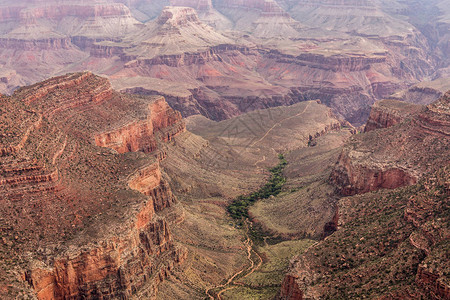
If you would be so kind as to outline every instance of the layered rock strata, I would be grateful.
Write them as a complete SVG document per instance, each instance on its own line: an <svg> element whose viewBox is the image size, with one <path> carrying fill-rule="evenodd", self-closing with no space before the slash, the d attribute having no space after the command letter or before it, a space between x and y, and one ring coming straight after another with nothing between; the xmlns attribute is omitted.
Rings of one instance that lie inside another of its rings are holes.
<svg viewBox="0 0 450 300"><path fill-rule="evenodd" d="M372 126L365 134L353 136L352 141L345 147L331 176L331 180L342 194L355 196L340 199L334 223L338 230L324 240L311 247L306 253L292 260L290 269L283 282L278 299L316 299L324 297L339 298L351 298L365 296L386 299L396 298L413 299L420 298L447 299L450 286L446 275L450 267L447 261L450 233L448 229L449 189L448 182L450 159L448 152L450 120L449 107L450 91L440 99L426 107L386 100L375 106L368 122Z"/></svg>
<svg viewBox="0 0 450 300"><path fill-rule="evenodd" d="M449 92L440 99L426 107L389 100L383 101L374 106L366 126L367 134L354 137L350 143L344 149L331 176L331 181L336 184L343 195L352 195L376 190L380 188L395 188L416 183L421 175L429 172L437 167L429 163L434 159L438 165L446 164L448 158L440 153L446 153L449 130L449 116L448 110ZM380 130L373 130L377 128L383 128Z"/></svg>
<svg viewBox="0 0 450 300"><path fill-rule="evenodd" d="M18 265L12 261L8 269L19 272L32 289L38 299L117 298L127 299L136 295L154 299L160 282L170 275L172 270L186 258L186 250L173 242L168 223L160 214L177 202L157 162L165 156L159 153L159 144L170 142L175 135L186 130L180 115L169 107L162 97L140 97L123 95L114 91L107 80L88 73L77 73L51 79L33 86L19 89L13 96L4 98L5 107L2 113L1 160L0 180L2 211L2 230L4 234L2 253L10 254L23 264ZM10 213L18 203L24 208L14 213ZM15 277L8 277L6 283Z"/></svg>

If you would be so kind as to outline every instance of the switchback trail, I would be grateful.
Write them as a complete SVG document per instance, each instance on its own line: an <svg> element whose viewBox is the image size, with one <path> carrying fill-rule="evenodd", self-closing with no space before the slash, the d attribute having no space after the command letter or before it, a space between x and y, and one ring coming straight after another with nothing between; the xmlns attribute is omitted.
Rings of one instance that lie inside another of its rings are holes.
<svg viewBox="0 0 450 300"><path fill-rule="evenodd" d="M310 103L308 102L304 109L300 112L294 115L283 119L273 125L261 138L251 144L250 147L252 147L266 138L269 133L277 126L281 126L281 124L285 121L299 116L306 112L310 105Z"/></svg>

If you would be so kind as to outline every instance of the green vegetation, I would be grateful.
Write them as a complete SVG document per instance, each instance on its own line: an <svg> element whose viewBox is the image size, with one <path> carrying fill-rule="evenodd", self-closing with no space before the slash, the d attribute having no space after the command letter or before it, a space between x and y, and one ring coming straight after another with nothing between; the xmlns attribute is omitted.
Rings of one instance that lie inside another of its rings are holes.
<svg viewBox="0 0 450 300"><path fill-rule="evenodd" d="M279 154L278 157L280 161L278 165L270 169L271 176L268 182L258 190L254 192L249 195L242 195L237 197L228 207L228 211L233 219L240 220L248 217L248 210L249 206L255 202L260 199L265 199L271 196L275 196L279 194L286 180L282 173L287 163L285 159L283 154Z"/></svg>
<svg viewBox="0 0 450 300"><path fill-rule="evenodd" d="M230 299L274 299L279 290L291 258L302 253L316 241L310 240L294 240L292 241L285 241L278 243L275 245L266 245L258 248L258 253L263 260L262 266L253 272L254 273L237 280L240 284L234 288L226 291L223 298Z"/></svg>

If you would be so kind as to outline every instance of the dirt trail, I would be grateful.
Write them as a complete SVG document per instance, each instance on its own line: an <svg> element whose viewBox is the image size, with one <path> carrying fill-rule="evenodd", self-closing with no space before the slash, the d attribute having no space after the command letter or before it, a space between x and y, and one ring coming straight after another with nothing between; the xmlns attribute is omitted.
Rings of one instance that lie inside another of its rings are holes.
<svg viewBox="0 0 450 300"><path fill-rule="evenodd" d="M250 151L250 149L258 143L265 139L270 132L277 126L281 126L281 124L285 121L299 116L306 112L310 104L308 102L304 109L300 112L294 115L281 120L273 125L261 138L251 144L246 150L246 151ZM259 168L258 164L263 162L266 160L266 156L263 155L262 159L254 163L255 166ZM274 148L271 148L276 155L277 153ZM256 152L257 151L261 151L261 148L257 148Z"/></svg>
<svg viewBox="0 0 450 300"><path fill-rule="evenodd" d="M224 284L213 287L207 288L205 292L209 299L216 300L222 300L221 295L225 292L229 290L233 289L239 286L244 286L244 283L240 281L236 281L236 277L237 277L245 271L247 271L245 275L239 278L241 279L245 278L253 273L261 267L263 261L261 257L257 252L253 250L253 243L250 238L248 234L249 228L249 222L250 221L246 220L246 241L244 242L247 252L247 258L250 263L250 267L244 268L238 272L234 273ZM285 118L281 120L275 124L259 139L251 144L247 151L258 143L265 139L268 135L276 126L280 126L285 121L299 116L306 112L310 105L308 102L304 109L300 112L292 116ZM254 163L255 166L265 161L267 157L263 155L261 160ZM256 263L252 258L252 252L257 257L258 263ZM217 294L211 293L211 291L216 289L220 289ZM262 150L259 147L258 151ZM273 148L271 149L276 152Z"/></svg>
<svg viewBox="0 0 450 300"><path fill-rule="evenodd" d="M297 117L302 114L309 108L310 104L309 102L308 102L304 109L300 112L294 115L281 120L273 125L260 139L254 142L249 146L252 147L266 138L269 133L277 126L281 126L282 123L287 120Z"/></svg>
<svg viewBox="0 0 450 300"><path fill-rule="evenodd" d="M257 164L265 161L266 160L266 156L263 155L263 158L260 160L254 163L255 166L257 166Z"/></svg>
<svg viewBox="0 0 450 300"><path fill-rule="evenodd" d="M258 253L253 250L253 243L248 234L248 228L247 219L246 226L246 240L244 243L247 253L247 258L251 265L247 268L244 268L238 272L234 273L228 280L227 282L221 285L214 287L208 288L205 292L208 297L213 300L217 299L220 300L222 299L221 296L224 292L235 288L239 286L245 285L242 282L236 281L236 277L245 272L247 273L239 279L242 279L248 276L254 272L259 269L262 264L262 259ZM258 262L257 264L252 258L252 252L256 255ZM215 296L210 291L214 289L220 289Z"/></svg>

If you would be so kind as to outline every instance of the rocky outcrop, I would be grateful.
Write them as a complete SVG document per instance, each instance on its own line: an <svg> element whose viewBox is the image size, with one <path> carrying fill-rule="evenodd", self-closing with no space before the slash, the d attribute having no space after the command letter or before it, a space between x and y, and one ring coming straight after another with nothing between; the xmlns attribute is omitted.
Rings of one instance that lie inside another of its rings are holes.
<svg viewBox="0 0 450 300"><path fill-rule="evenodd" d="M57 77L16 91L11 97L4 97L0 115L3 133L0 137L0 191L0 207L3 223L15 225L4 232L2 243L10 247L0 253L2 261L6 252L24 263L11 267L22 271L23 277L38 299L87 299L114 298L129 299L135 297L154 299L160 282L166 278L186 257L186 249L174 244L167 221L162 215L177 202L166 179L162 176L158 161L168 155L164 150L160 151L161 143L169 142L186 128L179 113L171 109L161 96L151 97L136 97L115 92L106 79L85 72ZM22 210L11 213L20 204Z"/></svg>
<svg viewBox="0 0 450 300"><path fill-rule="evenodd" d="M440 87L437 88L433 87L431 82L429 83L425 83L414 86L404 91L395 94L391 96L391 98L402 101L418 104L427 105L437 100L444 95L445 91L449 88L444 84L444 91L442 91ZM427 84L431 85L428 88Z"/></svg>
<svg viewBox="0 0 450 300"><path fill-rule="evenodd" d="M101 44L97 44L98 40L96 41L93 40L89 41L83 42L82 47L89 48L90 48L90 55L93 57L103 58L107 58L115 56L119 56L120 57L124 55L124 51L127 47L112 46Z"/></svg>
<svg viewBox="0 0 450 300"><path fill-rule="evenodd" d="M188 8L178 7L180 8L167 8L163 10L157 20L157 24L162 25L167 24L174 28L182 27L190 23L194 23L199 24L201 23L194 9Z"/></svg>
<svg viewBox="0 0 450 300"><path fill-rule="evenodd" d="M358 298L362 295L369 293L371 298L384 299L400 298L405 299L448 299L450 287L446 274L450 268L448 261L448 242L450 238L450 232L447 225L448 217L443 216L448 209L449 199L448 179L449 169L445 167L435 173L426 175L418 184L405 189L398 189L389 193L380 192L343 198L339 203L339 209L345 217L338 231L311 247L302 255L293 259L277 299L320 299L326 296L337 299L342 298ZM378 275L383 273L383 279Z"/></svg>
<svg viewBox="0 0 450 300"><path fill-rule="evenodd" d="M170 188L166 181L161 178L161 172L159 168L159 164L155 163L140 170L132 178L129 182L130 188L137 190L143 194L151 197L153 205L153 212L160 212L165 208L169 207L174 204L176 200L170 189Z"/></svg>
<svg viewBox="0 0 450 300"><path fill-rule="evenodd" d="M16 185L24 183L31 184L35 184L45 182L57 181L58 179L58 174L57 170L52 172L48 174L39 175L35 175L19 176L4 178L5 179L0 179L0 185Z"/></svg>
<svg viewBox="0 0 450 300"><path fill-rule="evenodd" d="M442 159L444 165L448 162L447 158L439 153L445 149L448 142L450 122L450 115L448 110L449 96L448 93L440 99L427 107L391 100L385 100L374 105L365 129L366 134L354 139L342 152L332 173L330 179L338 188L343 195L352 195L376 190L382 188L393 189L402 186L414 184L421 175L434 169L427 160Z"/></svg>
<svg viewBox="0 0 450 300"><path fill-rule="evenodd" d="M105 241L99 246L82 251L76 251L56 260L52 267L46 269L34 268L25 272L24 277L33 287L39 299L73 299L81 297L88 299L95 299L106 297L129 299L137 291L152 300L156 295L158 284L169 276L175 265L183 262L186 257L186 249L174 247L168 226L165 220L157 218L156 214L176 201L167 184L162 180L158 164L154 164L138 171L128 183L131 188L149 196L148 202L137 215L135 223L128 236L117 238L111 241Z"/></svg>
<svg viewBox="0 0 450 300"><path fill-rule="evenodd" d="M367 70L374 64L383 63L387 61L385 55L380 54L379 56L369 57L362 55L335 55L327 56L320 54L310 53L306 53L295 56L283 54L276 50L273 50L268 53L268 58L275 59L282 63L296 64L301 66L305 66L313 68L317 68L325 70L330 70L336 72L351 72Z"/></svg>
<svg viewBox="0 0 450 300"><path fill-rule="evenodd" d="M284 277L279 294L278 299L283 300L303 300L303 293L299 286L297 282L298 276L289 274Z"/></svg>
<svg viewBox="0 0 450 300"><path fill-rule="evenodd" d="M97 37L93 38L85 36L80 36L76 35L71 37L71 42L78 47L83 50L89 50L91 55L95 57L109 57L113 55L120 54L122 48L118 47L110 47L96 44L105 41L113 42L117 42L117 43L121 41L121 39L115 38L104 38L106 37L101 38Z"/></svg>
<svg viewBox="0 0 450 300"><path fill-rule="evenodd" d="M165 99L161 97L156 101L151 104L149 108L150 112L150 119L153 129L153 134L161 133L160 139L166 142L171 141L174 136L179 133L185 131L185 125L183 121L179 112L172 109L165 100ZM174 130L169 130L172 128Z"/></svg>
<svg viewBox="0 0 450 300"><path fill-rule="evenodd" d="M191 115L200 114L204 115L209 113L200 105L194 95L200 91L197 89L193 89L192 93L186 96L165 94L164 92L149 89L141 87L132 87L128 88L125 88L121 91L132 94L147 95L160 95L164 97L169 105L175 110L179 111L184 118Z"/></svg>
<svg viewBox="0 0 450 300"><path fill-rule="evenodd" d="M149 105L149 114L147 120L134 122L118 129L100 134L95 137L95 142L98 146L111 148L115 150L119 153L133 152L140 151L147 153L154 152L157 148L157 139L156 134L159 134L161 139L166 142L170 141L176 135L181 132L185 131L185 126L181 119L181 114L171 109L165 101L163 97Z"/></svg>
<svg viewBox="0 0 450 300"><path fill-rule="evenodd" d="M155 299L158 284L169 276L175 264L183 262L186 257L186 250L174 248L170 241L170 234L166 224L162 219L147 224L139 231L135 230L128 239L105 242L100 246L96 248L71 254L64 258L57 259L52 269L42 269L38 268L25 272L24 277L33 287L38 299L76 299L82 297L86 299L97 299L106 297L128 299L139 290L146 289L144 295L150 299ZM146 286L150 282L154 283L150 287Z"/></svg>
<svg viewBox="0 0 450 300"><path fill-rule="evenodd" d="M416 278L416 283L426 291L429 295L435 299L450 299L450 286L446 280L441 274L433 272L432 270L428 269L426 264L421 264L418 268Z"/></svg>
<svg viewBox="0 0 450 300"><path fill-rule="evenodd" d="M403 186L413 184L417 182L417 178L407 170L397 166L372 165L360 163L355 163L355 159L359 162L367 160L370 153L352 152L342 152L340 156L331 178L333 183L339 186L340 193L343 195L353 195L377 190L381 188L394 189Z"/></svg>
<svg viewBox="0 0 450 300"><path fill-rule="evenodd" d="M178 67L194 65L202 65L208 62L216 61L220 62L222 61L221 54L231 51L239 51L240 53L247 54L252 50L248 49L250 48L233 45L222 44L224 45L214 46L203 52L193 53L186 53L174 55L164 55L158 56L154 58L148 59L140 58L133 56L126 55L122 55L121 58L124 61L132 61L126 65L127 68L131 68L148 66L159 65L166 65L170 67ZM136 62L132 60L137 59Z"/></svg>
<svg viewBox="0 0 450 300"><path fill-rule="evenodd" d="M69 89L81 84L83 82L87 81L94 76L91 72L85 72L81 74L72 74L74 75L56 77L46 81L45 84L39 83L27 88L27 92L28 96L23 99L22 102L30 104L39 101L50 95L57 90L62 90ZM108 81L104 81L103 83L92 90L86 91L84 97L79 98L86 98L86 101L94 101L94 102L106 100L112 95L112 89L110 84ZM73 98L69 98L64 102L72 102ZM57 105L59 111L62 103L58 102ZM77 101L77 105L86 102L84 101Z"/></svg>
<svg viewBox="0 0 450 300"><path fill-rule="evenodd" d="M419 115L419 125L421 129L431 134L442 136L444 138L448 138L450 135L450 90L438 100L427 106L427 109Z"/></svg>
<svg viewBox="0 0 450 300"><path fill-rule="evenodd" d="M19 49L27 51L44 50L53 50L70 49L72 46L69 38L64 37L62 38L53 38L34 40L22 40L11 38L0 38L0 48L13 49Z"/></svg>
<svg viewBox="0 0 450 300"><path fill-rule="evenodd" d="M427 192L420 192L410 197L406 206L403 217L408 222L414 225L415 231L410 235L409 240L412 246L423 251L427 257L419 264L415 278L416 283L430 298L437 299L450 299L450 284L445 274L449 267L448 260L448 242L450 238L450 230L445 223L445 218L440 217L436 218L448 209L448 201L450 194L447 183L438 181L442 175L438 173L437 176L432 176L428 180L424 181L422 189ZM444 190L439 192L436 191L438 185L443 185ZM435 197L430 197L428 193L434 193ZM440 198L436 197L439 194Z"/></svg>
<svg viewBox="0 0 450 300"><path fill-rule="evenodd" d="M450 268L448 261L448 243L450 236L448 225L449 186L448 179L450 158L447 150L449 145L448 132L450 126L449 91L442 98L426 107L386 100L379 103L374 109L370 122L375 125L365 134L353 136L342 152L330 178L343 196L354 195L339 200L337 214L332 222L339 225L338 230L293 260L280 291L280 299L316 299L326 295L332 298L353 298L368 293L370 297L383 299L406 298L448 299L450 287L446 275ZM380 271L387 279L379 279ZM388 193L385 188L394 189ZM396 286L395 292L391 286Z"/></svg>
<svg viewBox="0 0 450 300"><path fill-rule="evenodd" d="M157 149L157 145L156 140L153 135L153 131L150 124L146 121L141 122L136 122L125 126L117 130L101 134L95 137L95 141L98 146L111 148L115 150L119 153L133 152L137 151L152 152Z"/></svg>
<svg viewBox="0 0 450 300"><path fill-rule="evenodd" d="M201 65L208 61L221 61L217 54L231 49L246 48L235 45L231 39L216 31L211 27L202 22L193 8L189 7L168 6L164 8L160 15L157 19L146 24L146 26L139 34L139 39L125 39L120 43L108 43L107 47L122 47L125 45L132 45L132 47L123 48L125 53L120 56L123 62L129 62L124 66L129 68L149 66L162 64L173 67L189 66L195 64Z"/></svg>
<svg viewBox="0 0 450 300"><path fill-rule="evenodd" d="M420 106L403 102L390 100L383 100L375 103L372 107L369 118L366 124L365 129L365 133L376 129L383 128L387 128L395 125L400 123L404 121L408 118L422 110L422 106Z"/></svg>

